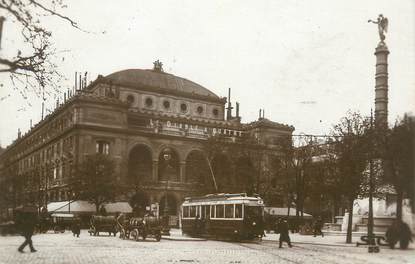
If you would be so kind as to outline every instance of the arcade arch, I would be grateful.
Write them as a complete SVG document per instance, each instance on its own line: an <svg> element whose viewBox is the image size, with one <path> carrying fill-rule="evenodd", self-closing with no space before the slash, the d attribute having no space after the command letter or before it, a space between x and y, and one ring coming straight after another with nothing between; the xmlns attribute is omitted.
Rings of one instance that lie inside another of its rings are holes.
<svg viewBox="0 0 415 264"><path fill-rule="evenodd" d="M170 147L169 147L162 150L159 155L158 162L158 175L159 181L174 181L176 182L180 180L180 167L179 156L177 152L177 151ZM168 148L169 154L168 152L169 156L168 159L165 155L165 152Z"/></svg>
<svg viewBox="0 0 415 264"><path fill-rule="evenodd" d="M134 184L139 185L146 181L150 181L152 176L152 154L151 150L147 145L139 144L132 149L129 154L128 165L128 182Z"/></svg>
<svg viewBox="0 0 415 264"><path fill-rule="evenodd" d="M163 215L165 211L166 201L167 203L168 215L177 215L178 211L178 203L176 197L172 194L167 194L167 196L165 195L162 196L159 202L159 211L161 215Z"/></svg>

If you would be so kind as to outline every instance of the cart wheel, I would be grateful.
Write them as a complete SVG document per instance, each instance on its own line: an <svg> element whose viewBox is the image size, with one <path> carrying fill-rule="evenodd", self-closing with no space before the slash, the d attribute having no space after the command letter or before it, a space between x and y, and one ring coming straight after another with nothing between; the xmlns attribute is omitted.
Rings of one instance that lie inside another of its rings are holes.
<svg viewBox="0 0 415 264"><path fill-rule="evenodd" d="M156 233L155 237L157 242L159 242L161 239L161 235L160 231Z"/></svg>
<svg viewBox="0 0 415 264"><path fill-rule="evenodd" d="M138 241L139 237L139 233L138 229L135 229L131 231L130 234L133 240L134 239L136 241Z"/></svg>

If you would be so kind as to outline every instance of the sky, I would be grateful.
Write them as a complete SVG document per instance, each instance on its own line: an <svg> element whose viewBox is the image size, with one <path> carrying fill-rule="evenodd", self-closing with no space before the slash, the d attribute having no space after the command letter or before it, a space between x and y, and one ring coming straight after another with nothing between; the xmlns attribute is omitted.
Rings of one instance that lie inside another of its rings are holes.
<svg viewBox="0 0 415 264"><path fill-rule="evenodd" d="M43 18L45 25L51 30L60 70L68 78L60 84L63 92L72 87L75 71L89 71L89 80L95 79L98 74L107 75L116 71L133 68L151 69L155 60L162 61L166 72L194 81L223 97L227 96L228 87L232 89L232 101L241 103L240 112L243 123L257 120L259 109L265 109L265 117L274 121L294 126L296 134L328 134L331 129L348 110L359 111L366 116L374 106L375 59L374 51L379 41L377 26L367 22L381 14L388 18L389 26L386 41L389 51L389 124L407 112L415 113L415 0L369 0L365 1L351 0L337 1L325 0L301 1L265 0L259 1L227 0L217 1L167 0L163 1L113 0L66 1L68 7L61 11L77 22L83 30L78 30L55 18ZM0 146L7 146L16 138L18 128L25 133L30 127L30 120L35 124L41 120L41 98L29 93L26 100L12 87L7 74L0 74ZM4 29L1 52L6 54L19 48L18 29L7 20ZM47 103L48 109L52 110L55 99L50 97Z"/></svg>

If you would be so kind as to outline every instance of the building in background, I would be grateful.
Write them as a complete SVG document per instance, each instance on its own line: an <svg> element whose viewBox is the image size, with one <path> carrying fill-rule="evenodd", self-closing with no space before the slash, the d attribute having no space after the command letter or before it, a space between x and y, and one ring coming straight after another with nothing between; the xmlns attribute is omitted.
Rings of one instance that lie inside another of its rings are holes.
<svg viewBox="0 0 415 264"><path fill-rule="evenodd" d="M12 208L30 201L35 202L40 206L49 203L69 200L71 193L71 179L86 156L98 153L109 155L116 162L116 182L124 191L119 195L118 200L128 202L131 206L157 204L163 209L167 200L170 215L175 216L184 197L212 192L259 192L259 182L271 181L274 160L282 154L278 150L278 139L290 138L294 128L265 119L261 114L257 121L245 124L241 122L238 102L235 115L230 101L189 80L164 72L160 62L156 61L152 70L131 69L119 71L106 76L100 76L86 87L83 77L76 82L76 90L67 94L63 103L58 102L56 109L24 135L19 132L18 137L0 156L0 179L3 193L0 208L5 216ZM221 151L215 150L211 139L219 138L216 143L222 144ZM164 154L167 148L170 157L167 166Z"/></svg>

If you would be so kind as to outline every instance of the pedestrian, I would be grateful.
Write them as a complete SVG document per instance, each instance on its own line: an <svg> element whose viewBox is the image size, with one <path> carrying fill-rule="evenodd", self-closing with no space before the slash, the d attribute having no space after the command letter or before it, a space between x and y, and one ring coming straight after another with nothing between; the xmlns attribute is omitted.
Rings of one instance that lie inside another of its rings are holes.
<svg viewBox="0 0 415 264"><path fill-rule="evenodd" d="M323 223L323 222L320 216L319 216L314 223L313 228L313 234L315 238L318 235L322 235L320 236L324 237L324 235L322 231Z"/></svg>
<svg viewBox="0 0 415 264"><path fill-rule="evenodd" d="M81 230L81 225L80 220L79 218L75 218L71 226L71 230L73 234L73 236L77 236L79 238Z"/></svg>
<svg viewBox="0 0 415 264"><path fill-rule="evenodd" d="M412 241L412 234L408 224L407 224L401 220L399 222L399 236L400 248L403 249L407 249L410 241L411 243Z"/></svg>
<svg viewBox="0 0 415 264"><path fill-rule="evenodd" d="M100 209L99 210L100 215L105 216L107 215L107 212L104 206L105 205L101 205Z"/></svg>
<svg viewBox="0 0 415 264"><path fill-rule="evenodd" d="M25 239L25 241L19 246L18 251L21 253L25 252L23 250L28 244L31 252L36 252L35 248L33 247L33 243L31 238L33 235L37 221L37 208L33 206L26 206L16 212L16 224L18 229L22 235Z"/></svg>
<svg viewBox="0 0 415 264"><path fill-rule="evenodd" d="M278 224L278 230L280 234L279 241L279 248L282 248L282 244L283 242L287 242L287 243L290 248L292 247L289 235L289 230L288 223L286 219L282 219Z"/></svg>
<svg viewBox="0 0 415 264"><path fill-rule="evenodd" d="M193 231L195 235L199 235L200 233L201 221L199 215L196 215L194 224L193 229L194 227L194 231Z"/></svg>
<svg viewBox="0 0 415 264"><path fill-rule="evenodd" d="M408 246L410 241L412 241L412 236L411 231L408 225L400 219L395 219L391 226L387 229L385 236L390 248L393 249L398 241L401 249L407 249Z"/></svg>

